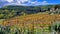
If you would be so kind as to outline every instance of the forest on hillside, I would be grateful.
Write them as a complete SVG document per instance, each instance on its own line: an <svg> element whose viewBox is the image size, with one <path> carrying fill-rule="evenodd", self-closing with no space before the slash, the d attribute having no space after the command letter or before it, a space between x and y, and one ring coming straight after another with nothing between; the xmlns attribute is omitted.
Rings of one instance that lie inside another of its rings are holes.
<svg viewBox="0 0 60 34"><path fill-rule="evenodd" d="M7 6L0 8L0 19L4 19L11 18L17 16L26 15L30 14L34 14L39 13L48 12L48 14L55 13L53 14L60 14L60 10L58 10L60 9L60 5L47 5L43 6ZM51 11L52 9L52 13ZM54 11L55 11L56 12L54 12ZM57 8L58 8L58 9L57 9Z"/></svg>

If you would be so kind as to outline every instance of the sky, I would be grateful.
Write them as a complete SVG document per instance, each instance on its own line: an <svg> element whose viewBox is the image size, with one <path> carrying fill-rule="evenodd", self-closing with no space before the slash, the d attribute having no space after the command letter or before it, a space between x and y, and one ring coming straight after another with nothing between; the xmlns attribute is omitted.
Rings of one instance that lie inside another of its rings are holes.
<svg viewBox="0 0 60 34"><path fill-rule="evenodd" d="M56 4L60 4L60 0L0 0L0 8L2 6L13 5L18 5L29 6L34 6L43 5L47 5Z"/></svg>

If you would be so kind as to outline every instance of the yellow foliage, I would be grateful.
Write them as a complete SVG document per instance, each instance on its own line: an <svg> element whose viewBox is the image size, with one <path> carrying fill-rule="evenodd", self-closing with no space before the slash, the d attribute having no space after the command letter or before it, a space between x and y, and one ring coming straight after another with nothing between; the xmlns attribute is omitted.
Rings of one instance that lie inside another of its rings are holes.
<svg viewBox="0 0 60 34"><path fill-rule="evenodd" d="M7 24L5 25L12 24L10 25L15 25L19 27L24 27L33 28L33 26L36 27L42 27L51 25L54 21L56 21L60 20L60 15L57 14L55 15L43 14L32 14L32 15L20 16L19 16L9 19L6 20L10 22L9 23L5 21L3 22Z"/></svg>

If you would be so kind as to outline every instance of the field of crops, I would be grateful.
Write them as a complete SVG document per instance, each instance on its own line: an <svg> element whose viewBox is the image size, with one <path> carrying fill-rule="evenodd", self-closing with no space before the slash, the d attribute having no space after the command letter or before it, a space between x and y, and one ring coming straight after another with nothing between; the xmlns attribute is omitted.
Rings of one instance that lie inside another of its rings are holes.
<svg viewBox="0 0 60 34"><path fill-rule="evenodd" d="M10 34L14 33L12 34L14 34L15 30L17 31L16 34L18 31L18 34L51 34L51 30L50 32L49 28L50 30L49 26L51 26L54 22L59 21L60 21L60 14L55 14L51 15L47 14L31 14L33 15L20 16L19 16L12 18L4 20L2 21L4 22L1 22L2 25L7 27L8 25L11 31L10 30Z"/></svg>

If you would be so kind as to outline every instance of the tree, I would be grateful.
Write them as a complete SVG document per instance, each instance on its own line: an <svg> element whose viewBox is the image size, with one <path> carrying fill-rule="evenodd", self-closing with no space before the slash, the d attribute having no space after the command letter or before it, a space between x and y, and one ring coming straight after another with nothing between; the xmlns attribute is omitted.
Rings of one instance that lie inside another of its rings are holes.
<svg viewBox="0 0 60 34"><path fill-rule="evenodd" d="M25 12L21 12L21 15L25 16L27 14Z"/></svg>
<svg viewBox="0 0 60 34"><path fill-rule="evenodd" d="M0 19L3 19L4 18L4 14L0 14Z"/></svg>

